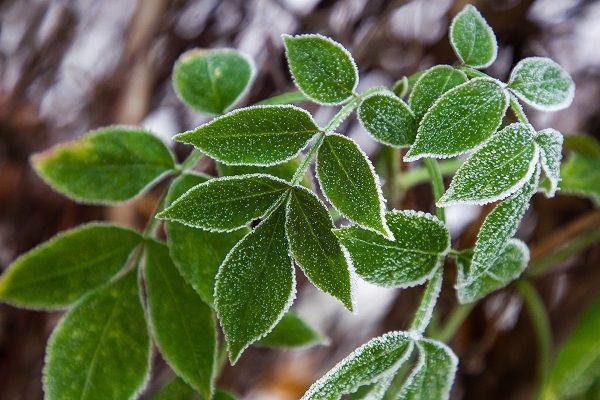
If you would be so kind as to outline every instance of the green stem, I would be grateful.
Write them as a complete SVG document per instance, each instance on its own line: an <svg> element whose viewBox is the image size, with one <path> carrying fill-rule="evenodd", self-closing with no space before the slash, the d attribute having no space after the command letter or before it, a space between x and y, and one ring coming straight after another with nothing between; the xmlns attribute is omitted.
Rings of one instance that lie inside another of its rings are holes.
<svg viewBox="0 0 600 400"><path fill-rule="evenodd" d="M156 229L161 220L155 218L156 214L163 210L166 204L167 194L168 190L164 190L160 197L160 198L155 208L152 213L148 222L143 232L144 238L154 238Z"/></svg>
<svg viewBox="0 0 600 400"><path fill-rule="evenodd" d="M442 265L439 265L428 283L419 306L412 322L410 326L410 330L420 333L420 334L424 332L430 322L435 305L438 299L442 284L443 272Z"/></svg>
<svg viewBox="0 0 600 400"><path fill-rule="evenodd" d="M258 105L276 105L287 104L300 103L310 101L304 94L299 91L289 91L291 92L286 92L263 100L255 104Z"/></svg>
<svg viewBox="0 0 600 400"><path fill-rule="evenodd" d="M180 168L182 172L184 172L193 168L196 164L203 156L203 155L202 151L196 148L194 148L190 153L187 158L183 161Z"/></svg>
<svg viewBox="0 0 600 400"><path fill-rule="evenodd" d="M322 131L316 139L305 156L302 162L296 170L292 178L291 183L292 185L296 185L301 182L309 167L312 160L316 154L324 139L325 135Z"/></svg>
<svg viewBox="0 0 600 400"><path fill-rule="evenodd" d="M428 182L431 179L427 168L423 167L418 167L399 175L397 178L396 183L401 189L405 190L417 185ZM444 160L438 163L440 171L443 176L449 176L454 174L463 163L464 161L458 157L454 159Z"/></svg>
<svg viewBox="0 0 600 400"><path fill-rule="evenodd" d="M387 191L389 202L391 208L395 208L399 206L400 194L400 188L397 183L400 170L401 161L400 152L398 149L391 147L383 147L387 153L387 163L388 167L386 183Z"/></svg>
<svg viewBox="0 0 600 400"><path fill-rule="evenodd" d="M325 128L325 133L330 133L334 132L337 127L350 115L359 104L362 98L361 96L355 96L347 103L334 115Z"/></svg>
<svg viewBox="0 0 600 400"><path fill-rule="evenodd" d="M462 304L456 307L447 319L442 327L435 336L436 339L445 342L452 340L458 330L463 323L469 315L473 309L476 303L472 303L468 304Z"/></svg>
<svg viewBox="0 0 600 400"><path fill-rule="evenodd" d="M530 315L534 330L537 337L538 355L538 384L540 388L547 376L550 367L551 357L551 346L552 344L551 329L546 309L535 287L527 280L517 281L517 287L522 297Z"/></svg>
<svg viewBox="0 0 600 400"><path fill-rule="evenodd" d="M439 165L435 159L429 158L425 158L424 163L430 176L431 180L434 199L436 203L442 196L445 190L443 178ZM436 214L440 220L445 221L445 213L444 208L436 207Z"/></svg>

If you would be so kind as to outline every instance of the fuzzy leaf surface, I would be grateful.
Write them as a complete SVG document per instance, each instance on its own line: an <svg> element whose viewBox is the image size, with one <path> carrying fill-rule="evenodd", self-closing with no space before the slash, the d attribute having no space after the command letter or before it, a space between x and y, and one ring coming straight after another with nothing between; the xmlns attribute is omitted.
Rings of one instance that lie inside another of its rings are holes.
<svg viewBox="0 0 600 400"><path fill-rule="evenodd" d="M392 236L385 221L384 212L384 201L380 186L379 180L370 161L364 153L352 139L336 134L331 134L326 136L317 154L316 174L324 194L331 203L340 213L361 226L379 233L387 237Z"/></svg>
<svg viewBox="0 0 600 400"><path fill-rule="evenodd" d="M598 333L600 329L600 300L596 299L587 309L580 318L575 327L566 341L559 350L558 355L543 389L541 399L546 400L580 398L587 398L591 399L594 397L576 397L585 393L600 377L598 366L600 365L600 349L598 345Z"/></svg>
<svg viewBox="0 0 600 400"><path fill-rule="evenodd" d="M156 216L159 218L179 222L192 227L216 231L230 231L242 227L254 219L261 217L269 208L289 187L287 182L269 175L261 174L253 174L213 179L196 186L186 192L163 211Z"/></svg>
<svg viewBox="0 0 600 400"><path fill-rule="evenodd" d="M472 275L471 271L473 252L468 252L457 256L458 275L457 279L459 290L459 296L467 302L471 302L482 298L495 291L504 287L519 277L528 265L530 255L527 246L521 241L517 239L509 239L505 246L484 274L464 285L463 282L467 282Z"/></svg>
<svg viewBox="0 0 600 400"><path fill-rule="evenodd" d="M596 204L600 204L600 157L589 157L573 152L567 161L562 165L561 172L561 190L567 192L579 194L591 198Z"/></svg>
<svg viewBox="0 0 600 400"><path fill-rule="evenodd" d="M133 269L116 281L88 295L79 302L65 315L52 334L48 343L43 379L45 398L49 400L83 400L126 399L135 398L146 382L150 369L150 341L138 287L137 269Z"/></svg>
<svg viewBox="0 0 600 400"><path fill-rule="evenodd" d="M386 213L386 220L395 238L391 240L357 226L352 226L336 229L335 232L343 245L349 252L358 275L367 281L377 285L388 287L409 287L423 282L429 278L440 260L444 257L449 248L450 239L448 231L442 222L432 215L420 212L395 210Z"/></svg>
<svg viewBox="0 0 600 400"><path fill-rule="evenodd" d="M217 163L217 169L220 176L228 176L252 174L260 173L274 176L282 179L286 181L291 181L297 169L303 160L302 156L299 156L284 163L271 166L259 166L237 165L229 165L221 163ZM300 184L310 189L312 187L312 178L308 171L306 172Z"/></svg>
<svg viewBox="0 0 600 400"><path fill-rule="evenodd" d="M125 201L137 196L166 174L174 169L174 160L169 150L159 138L142 129L119 126L113 126L90 132L77 140L57 145L50 149L32 156L31 161L36 172L55 190L77 201L96 204L109 204Z"/></svg>
<svg viewBox="0 0 600 400"><path fill-rule="evenodd" d="M295 277L285 232L285 208L282 204L265 220L235 246L227 256L219 270L215 290L215 307L227 341L231 363L235 363L246 348L255 341L263 337L273 329L291 305L295 292Z"/></svg>
<svg viewBox="0 0 600 400"><path fill-rule="evenodd" d="M469 303L479 298L484 291L480 286L487 281L502 281L495 278L494 265L511 238L516 232L521 220L529 206L529 202L537 188L539 180L539 167L528 182L516 193L496 206L492 212L487 216L479 232L471 264L467 274L459 274L459 280L457 284L457 292L460 303Z"/></svg>
<svg viewBox="0 0 600 400"><path fill-rule="evenodd" d="M569 74L559 65L550 59L541 57L530 57L522 60L515 66L512 72L508 83L508 87L515 95L528 104L538 109L546 111L554 111L566 108L570 105L573 99L575 89L575 85Z"/></svg>
<svg viewBox="0 0 600 400"><path fill-rule="evenodd" d="M463 10L456 15L452 22L450 29L450 38L451 44L454 50L461 62L471 67L481 69L486 68L494 62L497 56L498 47L495 35L492 29L476 8L471 5L467 5Z"/></svg>
<svg viewBox="0 0 600 400"><path fill-rule="evenodd" d="M355 63L350 53L340 44L324 36L315 34L293 36L283 35L284 42L288 64L296 86L310 99L318 103L331 105L340 104L351 97L358 83L358 71Z"/></svg>
<svg viewBox="0 0 600 400"><path fill-rule="evenodd" d="M212 50L194 49L181 55L175 64L173 72L173 86L179 98L187 105L200 112L216 115L226 112L247 90L253 78L254 68L252 61L245 55L233 49L216 49Z"/></svg>
<svg viewBox="0 0 600 400"><path fill-rule="evenodd" d="M417 341L417 345L419 356L419 362L411 374L407 379L398 396L398 399L405 400L448 400L458 365L458 360L456 356L450 348L441 342L429 339L422 339Z"/></svg>
<svg viewBox="0 0 600 400"><path fill-rule="evenodd" d="M439 65L431 68L421 75L415 84L409 99L409 104L419 122L438 98L449 90L461 84L467 82L467 77L463 72L448 65Z"/></svg>
<svg viewBox="0 0 600 400"><path fill-rule="evenodd" d="M327 340L322 335L309 325L296 314L288 311L269 334L257 342L256 345L271 347L282 347L289 348L310 346L322 343Z"/></svg>
<svg viewBox="0 0 600 400"><path fill-rule="evenodd" d="M446 206L463 203L468 204L484 204L503 199L520 189L534 173L539 156L539 151L534 141L534 133L531 127L520 123L515 123L506 127L499 132L488 142L468 159L458 170L448 190L438 202L438 206Z"/></svg>
<svg viewBox="0 0 600 400"><path fill-rule="evenodd" d="M184 143L191 144L216 160L226 164L267 166L284 162L296 156L306 144L319 129L308 112L295 106L287 105L266 105L241 108L219 117L193 130L176 135L174 139Z"/></svg>
<svg viewBox="0 0 600 400"><path fill-rule="evenodd" d="M127 262L135 247L141 243L142 239L138 233L132 230L114 225L99 223L92 223L62 233L26 253L13 262L0 278L0 301L27 308L40 309L50 309L63 308L71 304L87 292L109 281Z"/></svg>
<svg viewBox="0 0 600 400"><path fill-rule="evenodd" d="M248 228L243 228L230 232L211 232L191 227L175 221L166 221L167 241L171 258L184 278L208 305L213 306L214 283L218 268L233 246L247 234ZM190 173L186 173L181 175L172 182L167 195L166 204L170 204L191 188L206 181L207 177Z"/></svg>
<svg viewBox="0 0 600 400"><path fill-rule="evenodd" d="M358 115L360 123L373 138L381 143L391 146L398 147L405 147L411 145L415 140L417 129L417 123L414 114L404 101L389 91L382 93L377 93L369 96L362 101L358 109Z"/></svg>
<svg viewBox="0 0 600 400"><path fill-rule="evenodd" d="M549 181L550 185L549 189L545 192L548 197L553 197L558 187L560 179L560 169L562 157L562 153L563 135L555 129L546 129L539 132L535 138L535 140L540 149L541 167Z"/></svg>
<svg viewBox="0 0 600 400"><path fill-rule="evenodd" d="M288 200L286 210L286 233L289 240L291 252L296 262L311 282L318 288L340 300L349 311L353 309L350 268L341 246L332 231L334 227L333 222L327 210L321 201L309 190L296 186L292 191Z"/></svg>
<svg viewBox="0 0 600 400"><path fill-rule="evenodd" d="M419 126L415 142L405 157L405 161L413 161L424 157L445 158L461 154L476 147L490 137L500 125L508 105L508 95L499 82L488 78L476 78L457 86L447 91L435 102L424 116Z"/></svg>
<svg viewBox="0 0 600 400"><path fill-rule="evenodd" d="M217 350L217 339L215 322L212 310L183 278L171 260L167 246L157 241L148 241L145 246L145 263L144 274L148 297L149 315L153 333L161 354L174 371L188 383L202 394L204 398L210 398L213 392L215 363Z"/></svg>
<svg viewBox="0 0 600 400"><path fill-rule="evenodd" d="M338 400L342 395L353 393L361 386L373 383L400 367L409 357L413 348L413 339L405 332L394 331L373 339L360 347L350 354L310 387L301 400Z"/></svg>

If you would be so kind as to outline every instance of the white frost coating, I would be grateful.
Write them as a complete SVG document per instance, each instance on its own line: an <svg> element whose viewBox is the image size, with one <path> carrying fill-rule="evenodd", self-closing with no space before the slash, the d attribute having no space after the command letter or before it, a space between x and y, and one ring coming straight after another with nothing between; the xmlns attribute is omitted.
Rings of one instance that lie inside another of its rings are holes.
<svg viewBox="0 0 600 400"><path fill-rule="evenodd" d="M359 81L359 72L356 64L351 54L343 45L326 36L319 34L304 34L296 35L282 34L281 37L284 44L286 58L289 62L289 57L287 45L285 43L285 39L289 38L293 39L298 38L320 38L332 44L343 51L352 65L355 77L355 82L351 92L355 92ZM291 70L291 67L288 61L288 69L295 85L303 95L317 104L322 105L338 105L342 103L346 100L352 96L349 96L343 102L322 102L307 94L298 84L294 75Z"/></svg>
<svg viewBox="0 0 600 400"><path fill-rule="evenodd" d="M422 122L425 121L435 108L440 101L457 91L461 90L464 86L480 81L489 81L493 82L501 88L504 96L504 101L503 108L505 113L509 104L509 94L507 90L503 88L503 83L496 79L489 77L482 77L472 79L462 84L458 85L447 91L434 102L425 114L422 119L418 129L416 138L413 147L421 140L423 135ZM444 153L420 153L412 155L411 152L413 148L412 146L403 158L404 162L412 162L427 157L442 159L450 158L464 154L470 151L475 151L480 148L491 138L501 125L503 118L499 118L499 121L488 137L482 140L480 144L471 148L456 152Z"/></svg>
<svg viewBox="0 0 600 400"><path fill-rule="evenodd" d="M488 67L495 61L497 57L498 47L497 40L492 28L483 17L479 11L473 6L469 4L460 12L453 18L449 31L449 35L450 41L452 47L459 59L464 62L461 58L459 51L455 42L453 33L455 28L455 25L460 16L468 12L474 12L478 17L479 22L484 26L487 31L488 35L488 39L492 41L493 52L490 61L484 64L478 65L469 65L476 69L484 69Z"/></svg>
<svg viewBox="0 0 600 400"><path fill-rule="evenodd" d="M287 108L302 112L308 116L315 127L315 131L313 136L321 130L310 113L302 108L289 104L283 104L281 105L255 105L236 109L226 114L219 116L204 124L194 129L189 130L173 136L172 139L187 144L191 144L218 162L228 165L237 166L242 165L251 166L268 167L284 163L298 156L301 152L312 139L312 137L307 140L305 144L300 147L297 152L284 159L279 159L276 161L268 163L248 162L233 162L225 161L213 153L198 147L191 143L179 139L181 136L194 133L197 130L203 127L208 126L219 120L250 109L269 108Z"/></svg>
<svg viewBox="0 0 600 400"><path fill-rule="evenodd" d="M389 240L394 240L394 236L387 224L385 216L386 208L386 201L382 192L380 179L368 157L366 154L354 140L348 137L336 133L332 133L327 136L336 136L353 143L363 157L367 164L373 178L380 204L380 218L386 234L384 237ZM347 219L351 220L363 228L379 234L383 233L372 228L358 223L344 213L329 199L321 181L321 179L317 179L320 188L323 195L336 211ZM319 169L318 156L315 162L315 168L317 172L317 177Z"/></svg>
<svg viewBox="0 0 600 400"><path fill-rule="evenodd" d="M249 174L224 176L210 179L192 187L185 192L170 204L167 208L157 215L157 218L180 223L189 227L200 229L210 232L229 233L237 230L242 227L247 225L247 223L230 229L224 229L192 224L183 220L178 218L164 217L160 215L173 206L178 204L180 202L192 191L201 186L207 186L215 182L234 180L243 180L256 177L270 179L286 185L291 188L290 183L276 176L264 173L253 173ZM262 218L272 210L269 207L262 215L256 218Z"/></svg>
<svg viewBox="0 0 600 400"><path fill-rule="evenodd" d="M358 288L357 275L352 260L348 251L343 245L342 243L338 241L348 267L350 276L350 299L352 308L351 313L355 315L359 315L357 297L358 299L357 286Z"/></svg>
<svg viewBox="0 0 600 400"><path fill-rule="evenodd" d="M566 97L562 101L552 105L546 105L535 102L525 96L515 89L510 87L511 82L521 73L521 71L526 65L528 61L539 61L547 63L551 66L558 69L563 72L565 71L561 66L549 58L543 57L529 57L522 60L515 66L510 75L508 86L509 90L521 100L531 106L542 111L552 112L553 111L558 111L569 107L574 99L575 89L575 83L569 74L565 72L562 77L563 78L569 81L569 86Z"/></svg>
<svg viewBox="0 0 600 400"><path fill-rule="evenodd" d="M540 154L538 146L536 146L533 158L530 162L527 172L515 185L508 190L496 196L474 200L468 200L444 201L441 199L435 205L439 207L446 207L459 204L474 205L482 205L499 201L505 199L516 192L523 187L532 176L536 170L537 163L538 163Z"/></svg>
<svg viewBox="0 0 600 400"><path fill-rule="evenodd" d="M558 188L560 180L560 169L562 157L562 152L563 136L559 131L550 128L539 132L535 139L536 145L540 147L541 162L541 166L545 174L550 182L550 186L549 190L542 189L545 195L550 198L554 196Z"/></svg>
<svg viewBox="0 0 600 400"><path fill-rule="evenodd" d="M388 371L396 369L409 359L413 349L413 337L409 333L398 331L393 331L373 339L358 348L338 363L328 372L311 386L301 399L302 400L322 399L318 395L329 395L326 399L336 398L345 393L353 393L359 386L370 384L374 382ZM334 391L333 394L330 390L323 393L319 393L331 381L335 381L340 373L342 368L348 364L356 362L357 358L365 364L375 361L370 359L364 360L360 360L360 357L371 348L384 348L388 346L388 341L393 340L400 341L404 339L409 343L407 349L399 360L392 366L382 373L367 379L360 380L357 378L351 390L347 392ZM330 396L335 394L335 398Z"/></svg>
<svg viewBox="0 0 600 400"><path fill-rule="evenodd" d="M394 214L400 214L408 216L414 216L427 219L435 223L442 228L447 232L449 232L444 222L434 215L429 213L417 210L407 209L409 210L400 210L394 209L388 212ZM439 255L445 256L449 251L451 247L450 235L448 234L447 248Z"/></svg>

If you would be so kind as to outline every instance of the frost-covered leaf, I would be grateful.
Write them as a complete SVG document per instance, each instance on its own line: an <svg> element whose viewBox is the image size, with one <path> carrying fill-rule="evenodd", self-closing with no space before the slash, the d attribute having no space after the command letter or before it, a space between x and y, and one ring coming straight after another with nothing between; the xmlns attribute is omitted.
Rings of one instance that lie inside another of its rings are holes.
<svg viewBox="0 0 600 400"><path fill-rule="evenodd" d="M285 208L282 204L252 232L239 242L226 257L218 272L215 290L215 306L228 346L230 362L235 363L241 354L250 344L263 337L273 329L291 305L295 291L295 277L285 232Z"/></svg>
<svg viewBox="0 0 600 400"><path fill-rule="evenodd" d="M237 165L229 165L221 163L217 163L217 169L220 176L228 176L261 173L271 175L287 181L291 181L297 169L303 160L300 156L283 163L271 166L259 166ZM302 185L308 188L312 188L312 182L310 174L307 172L302 181Z"/></svg>
<svg viewBox="0 0 600 400"><path fill-rule="evenodd" d="M463 252L456 259L458 268L457 289L462 302L471 302L484 297L494 291L503 288L511 282L518 278L527 266L529 261L529 250L523 242L517 239L509 239L504 248L494 260L491 266L487 268L486 272L475 279L471 279L471 265L473 252Z"/></svg>
<svg viewBox="0 0 600 400"><path fill-rule="evenodd" d="M182 277L170 258L168 249L164 244L154 241L147 241L145 248L145 262L144 273L148 299L148 308L153 334L161 354L174 371L188 383L202 394L205 399L212 395L217 346L216 326L212 310Z"/></svg>
<svg viewBox="0 0 600 400"><path fill-rule="evenodd" d="M486 68L494 62L497 56L498 47L495 35L492 29L476 8L471 5L467 5L461 12L456 15L452 22L449 33L451 44L454 50L461 62L471 67L481 69Z"/></svg>
<svg viewBox="0 0 600 400"><path fill-rule="evenodd" d="M252 174L214 179L191 188L157 216L158 218L182 223L192 227L217 231L230 231L245 225L254 219L261 217L285 191L290 189L286 181L264 174Z"/></svg>
<svg viewBox="0 0 600 400"><path fill-rule="evenodd" d="M286 55L292 76L296 85L307 97L320 104L340 104L352 96L358 83L358 70L350 53L340 44L324 36L315 34L292 36L283 34L283 39L286 51Z"/></svg>
<svg viewBox="0 0 600 400"><path fill-rule="evenodd" d="M182 142L191 144L216 160L226 164L267 166L284 162L296 156L319 129L308 112L295 106L287 105L274 105L270 106L256 106L238 109L215 119L193 130L176 135L174 139Z"/></svg>
<svg viewBox="0 0 600 400"><path fill-rule="evenodd" d="M403 147L411 145L415 140L417 128L417 124L413 113L403 100L390 92L387 91L382 93L380 92L369 96L362 101L358 109L358 117L361 124L372 137L383 144L396 147Z"/></svg>
<svg viewBox="0 0 600 400"><path fill-rule="evenodd" d="M153 396L151 400L200 400L199 395L188 385L180 378L174 378L170 382L160 389L160 391Z"/></svg>
<svg viewBox="0 0 600 400"><path fill-rule="evenodd" d="M113 126L93 131L74 141L57 145L50 149L32 156L31 161L34 168L47 184L57 191L77 201L98 204L107 204L125 201L137 196L166 174L174 169L174 160L169 150L159 138L142 129L119 126Z"/></svg>
<svg viewBox="0 0 600 400"><path fill-rule="evenodd" d="M444 207L455 204L484 204L504 199L521 188L530 178L535 171L539 156L539 151L534 141L535 133L530 126L516 122L506 127L499 132L465 162L458 170L448 190L438 202L438 206Z"/></svg>
<svg viewBox="0 0 600 400"><path fill-rule="evenodd" d="M201 112L218 115L225 112L242 97L248 88L254 76L254 66L252 61L244 54L232 49L216 49L212 50L198 49L193 49L181 55L175 64L173 72L173 86L179 98L187 105Z"/></svg>
<svg viewBox="0 0 600 400"><path fill-rule="evenodd" d="M508 96L500 82L487 78L476 78L450 89L435 102L423 118L418 129L416 140L405 157L405 161L413 161L424 157L445 158L461 154L477 146L489 138L500 125L508 105Z"/></svg>
<svg viewBox="0 0 600 400"><path fill-rule="evenodd" d="M600 329L600 299L596 299L587 309L580 318L571 334L561 348L543 389L541 399L546 400L581 398L591 400L598 397L576 397L584 394L600 378L600 346L598 346L598 333Z"/></svg>
<svg viewBox="0 0 600 400"><path fill-rule="evenodd" d="M332 230L334 226L332 220L323 203L310 191L297 185L291 193L286 206L286 232L290 242L290 247L293 257L310 281L317 287L340 300L349 310L353 309L351 282L351 276L349 262Z"/></svg>
<svg viewBox="0 0 600 400"><path fill-rule="evenodd" d="M348 396L349 400L384 400L386 393L392 384L397 372L396 370L385 375L380 378L375 383L363 386L353 393Z"/></svg>
<svg viewBox="0 0 600 400"><path fill-rule="evenodd" d="M409 99L409 104L416 117L416 119L420 121L426 113L440 96L449 90L461 84L467 82L467 77L463 72L448 65L438 65L431 68L421 75L415 84Z"/></svg>
<svg viewBox="0 0 600 400"><path fill-rule="evenodd" d="M336 134L328 134L319 149L317 156L316 175L325 196L340 213L361 226L379 233L387 237L392 237L384 217L385 206L379 180L369 159L352 139Z"/></svg>
<svg viewBox="0 0 600 400"><path fill-rule="evenodd" d="M296 314L292 312L288 312L278 323L272 331L266 336L257 342L256 345L272 347L283 347L287 348L300 347L306 347L322 343L327 340L322 335L309 325Z"/></svg>
<svg viewBox="0 0 600 400"><path fill-rule="evenodd" d="M593 199L595 203L600 204L600 157L590 157L574 152L573 152L567 161L562 165L561 172L561 191L573 193L585 196Z"/></svg>
<svg viewBox="0 0 600 400"><path fill-rule="evenodd" d="M142 241L142 237L135 231L110 224L92 223L62 233L26 253L13 262L0 278L0 301L27 308L40 309L49 309L62 308L71 304L87 292L109 281L127 262L133 250Z"/></svg>
<svg viewBox="0 0 600 400"><path fill-rule="evenodd" d="M138 285L138 271L134 268L116 281L89 294L79 302L65 315L52 334L48 343L43 379L45 399L52 400L85 400L126 399L135 398L147 381L150 370L150 342Z"/></svg>
<svg viewBox="0 0 600 400"><path fill-rule="evenodd" d="M532 57L521 60L514 68L509 79L508 86L515 95L528 104L538 109L546 111L554 111L566 108L570 105L573 99L575 89L575 85L569 74L559 65L550 59L541 57Z"/></svg>
<svg viewBox="0 0 600 400"><path fill-rule="evenodd" d="M450 392L455 376L458 364L458 360L456 356L450 348L441 342L429 339L422 339L417 341L417 345L419 356L419 362L409 377L408 377L397 398L400 400L445 400L449 398Z"/></svg>
<svg viewBox="0 0 600 400"><path fill-rule="evenodd" d="M211 232L198 229L173 221L166 221L167 241L171 258L185 279L200 295L205 302L212 306L213 298L215 277L219 266L233 246L248 232L248 228L244 227L232 232ZM207 177L186 172L174 180L169 189L166 200L166 205L170 204L191 188L206 181Z"/></svg>
<svg viewBox="0 0 600 400"><path fill-rule="evenodd" d="M553 197L558 187L560 176L560 168L562 157L562 151L563 137L561 133L553 129L546 129L539 132L535 138L536 143L540 146L541 166L550 184L549 189L545 192L548 197Z"/></svg>
<svg viewBox="0 0 600 400"><path fill-rule="evenodd" d="M360 347L341 361L331 370L311 386L301 400L337 400L344 394L353 393L361 386L373 383L385 376L391 371L397 370L402 364L408 360L413 348L413 338L405 332L394 331L373 339Z"/></svg>
<svg viewBox="0 0 600 400"><path fill-rule="evenodd" d="M395 238L391 240L357 226L352 226L336 229L335 232L343 245L349 252L358 275L367 281L381 286L392 287L407 287L419 284L430 278L438 262L443 259L449 248L450 242L449 234L443 223L432 215L420 212L395 210L386 213L386 220Z"/></svg>
<svg viewBox="0 0 600 400"><path fill-rule="evenodd" d="M511 238L515 233L525 212L529 206L529 201L537 188L539 180L539 166L533 175L525 185L516 193L496 206L492 212L487 216L479 232L472 261L467 275L459 275L459 281L456 288L460 303L468 303L478 299L482 291L478 286L480 282L490 281L486 278Z"/></svg>

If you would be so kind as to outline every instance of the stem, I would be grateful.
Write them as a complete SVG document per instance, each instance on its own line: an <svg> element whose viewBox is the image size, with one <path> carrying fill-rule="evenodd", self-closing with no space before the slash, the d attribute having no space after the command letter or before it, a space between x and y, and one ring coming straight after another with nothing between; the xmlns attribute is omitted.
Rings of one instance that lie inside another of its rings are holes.
<svg viewBox="0 0 600 400"><path fill-rule="evenodd" d="M410 326L410 330L422 334L427 327L431 319L433 311L441 290L443 273L442 263L440 263L437 267L424 292L423 297L413 320Z"/></svg>
<svg viewBox="0 0 600 400"><path fill-rule="evenodd" d="M271 97L263 100L255 104L258 105L273 105L288 104L305 102L309 101L305 95L299 91L291 91L276 95Z"/></svg>
<svg viewBox="0 0 600 400"><path fill-rule="evenodd" d="M518 101L514 96L515 95L510 94L510 107L513 112L518 120L520 122L524 124L529 124L528 118L527 117L522 107Z"/></svg>
<svg viewBox="0 0 600 400"><path fill-rule="evenodd" d="M535 287L528 280L521 280L517 282L517 287L528 309L537 339L538 353L538 384L540 388L548 373L551 360L551 346L552 342L550 325L546 309Z"/></svg>
<svg viewBox="0 0 600 400"><path fill-rule="evenodd" d="M164 190L160 197L160 198L155 208L152 213L148 222L143 232L144 238L152 238L155 236L155 232L157 227L160 222L160 220L154 217L165 207L167 195L168 190Z"/></svg>
<svg viewBox="0 0 600 400"><path fill-rule="evenodd" d="M325 132L330 133L334 131L354 110L358 105L362 99L361 95L354 97L339 110L332 118L325 128Z"/></svg>
<svg viewBox="0 0 600 400"><path fill-rule="evenodd" d="M186 171L193 168L196 164L203 156L203 155L202 151L196 148L194 148L190 153L186 159L182 162L181 167L181 171L185 172Z"/></svg>
<svg viewBox="0 0 600 400"><path fill-rule="evenodd" d="M476 303L472 303L468 304L462 304L456 307L450 315L446 320L443 326L437 333L435 336L436 339L443 342L447 342L451 340L455 335L458 330L462 324L469 315L475 306Z"/></svg>
<svg viewBox="0 0 600 400"><path fill-rule="evenodd" d="M412 187L429 181L430 177L428 170L423 167L418 167L404 173L397 177L396 184L403 189L408 189ZM448 176L454 174L463 163L463 159L455 158L457 159L443 160L438 163L440 171L443 176Z"/></svg>
<svg viewBox="0 0 600 400"><path fill-rule="evenodd" d="M445 190L442 174L439 166L436 160L429 158L425 158L424 163L430 176L431 180L434 197L436 203L442 196ZM445 221L445 213L444 208L436 207L436 214L440 220Z"/></svg>
<svg viewBox="0 0 600 400"><path fill-rule="evenodd" d="M304 158L302 162L296 170L293 176L291 181L291 185L297 185L301 181L309 167L312 160L316 154L325 137L325 135L322 131L312 145Z"/></svg>
<svg viewBox="0 0 600 400"><path fill-rule="evenodd" d="M392 147L388 147L383 149L385 149L387 157L386 158L388 170L387 171L386 185L390 208L395 208L399 205L400 195L400 189L401 189L397 183L401 163L400 150Z"/></svg>

